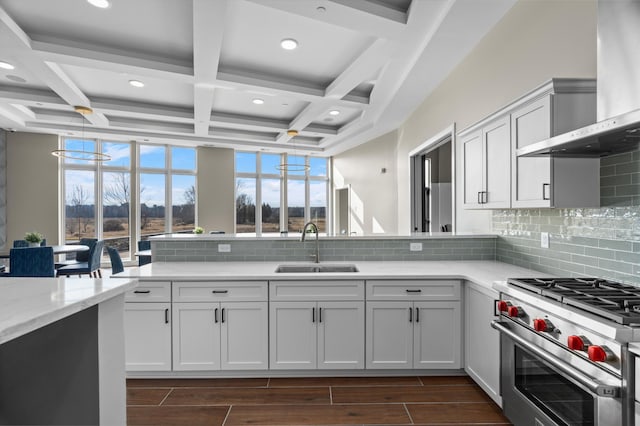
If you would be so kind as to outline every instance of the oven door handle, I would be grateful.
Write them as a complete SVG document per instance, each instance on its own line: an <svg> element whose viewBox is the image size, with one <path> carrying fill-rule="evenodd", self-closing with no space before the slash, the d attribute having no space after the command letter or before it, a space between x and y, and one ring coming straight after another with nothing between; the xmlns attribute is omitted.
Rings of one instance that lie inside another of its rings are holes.
<svg viewBox="0 0 640 426"><path fill-rule="evenodd" d="M516 334L512 331L502 322L495 320L490 325L495 329L504 334L512 340L545 361L564 374L570 377L584 386L593 393L601 397L606 397L617 398L620 394L620 386L606 385L596 381L582 373L563 361L559 360Z"/></svg>

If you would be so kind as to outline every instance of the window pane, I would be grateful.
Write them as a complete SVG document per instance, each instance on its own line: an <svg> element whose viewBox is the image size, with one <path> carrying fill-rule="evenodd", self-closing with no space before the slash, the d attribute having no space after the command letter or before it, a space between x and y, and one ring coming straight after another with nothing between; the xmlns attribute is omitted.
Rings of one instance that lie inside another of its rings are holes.
<svg viewBox="0 0 640 426"><path fill-rule="evenodd" d="M195 203L196 199L195 176L191 175L173 175L172 180L172 232L178 232L185 231L192 232L195 225Z"/></svg>
<svg viewBox="0 0 640 426"><path fill-rule="evenodd" d="M305 156L295 156L289 155L287 158L288 169L287 172L290 175L297 175L304 176L305 174L304 166L305 166Z"/></svg>
<svg viewBox="0 0 640 426"><path fill-rule="evenodd" d="M310 166L310 170L309 175L312 176L327 176L327 159L325 158L309 157Z"/></svg>
<svg viewBox="0 0 640 426"><path fill-rule="evenodd" d="M65 158L64 161L67 164L75 164L94 165L95 163L86 159L88 154L96 151L96 142L92 140L86 139L65 139L63 145L65 150L75 152L68 152L68 155L78 158L86 158L84 159L75 159Z"/></svg>
<svg viewBox="0 0 640 426"><path fill-rule="evenodd" d="M156 145L140 145L140 167L147 168L165 168L165 153L166 149L164 146Z"/></svg>
<svg viewBox="0 0 640 426"><path fill-rule="evenodd" d="M140 174L140 227L142 236L147 236L165 233L165 175L161 174Z"/></svg>
<svg viewBox="0 0 640 426"><path fill-rule="evenodd" d="M236 178L236 233L256 233L255 220L256 181L257 180L249 178Z"/></svg>
<svg viewBox="0 0 640 426"><path fill-rule="evenodd" d="M287 230L290 232L301 232L304 225L305 190L305 184L304 180L288 180L288 189L287 193L288 203L288 226Z"/></svg>
<svg viewBox="0 0 640 426"><path fill-rule="evenodd" d="M280 179L263 179L261 188L262 198L261 210L262 214L262 233L278 233L280 230Z"/></svg>
<svg viewBox="0 0 640 426"><path fill-rule="evenodd" d="M95 237L95 172L91 171L83 171L67 170L65 173L65 242L79 241L80 238L86 237L91 238Z"/></svg>
<svg viewBox="0 0 640 426"><path fill-rule="evenodd" d="M263 174L276 174L274 175L280 174L280 170L278 168L281 163L281 155L277 154L262 154L261 159L261 169Z"/></svg>
<svg viewBox="0 0 640 426"><path fill-rule="evenodd" d="M130 200L131 193L130 190L130 173L126 172L107 172L103 174L103 236L106 241L106 245L115 248L119 251L121 258L130 259L129 234Z"/></svg>
<svg viewBox="0 0 640 426"><path fill-rule="evenodd" d="M320 232L326 232L326 211L327 201L326 197L327 193L327 185L326 181L317 182L311 181L310 184L310 220L314 222L317 225Z"/></svg>
<svg viewBox="0 0 640 426"><path fill-rule="evenodd" d="M192 148L172 147L172 169L189 170L196 170L196 150Z"/></svg>
<svg viewBox="0 0 640 426"><path fill-rule="evenodd" d="M103 163L106 166L110 166L130 168L130 162L131 158L130 149L130 145L125 143L121 143L103 142L102 147L103 153L108 154L112 159Z"/></svg>
<svg viewBox="0 0 640 426"><path fill-rule="evenodd" d="M236 173L256 173L256 153L236 152Z"/></svg>

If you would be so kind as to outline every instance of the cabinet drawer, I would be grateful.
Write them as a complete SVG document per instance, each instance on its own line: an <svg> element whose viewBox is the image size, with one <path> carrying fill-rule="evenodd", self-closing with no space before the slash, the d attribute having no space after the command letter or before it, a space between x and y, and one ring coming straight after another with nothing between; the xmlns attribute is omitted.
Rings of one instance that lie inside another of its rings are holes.
<svg viewBox="0 0 640 426"><path fill-rule="evenodd" d="M225 281L213 282L210 281L206 282L173 282L173 302L193 302L216 301L267 301L268 294L266 281Z"/></svg>
<svg viewBox="0 0 640 426"><path fill-rule="evenodd" d="M460 282L455 280L368 280L366 286L366 296L367 300L460 300Z"/></svg>
<svg viewBox="0 0 640 426"><path fill-rule="evenodd" d="M270 281L269 296L272 301L294 301L340 300L344 301L353 300L364 300L364 281L358 280L343 280L321 281L312 280L314 281Z"/></svg>
<svg viewBox="0 0 640 426"><path fill-rule="evenodd" d="M140 281L137 287L126 292L125 297L125 302L170 302L171 298L171 283L169 282Z"/></svg>

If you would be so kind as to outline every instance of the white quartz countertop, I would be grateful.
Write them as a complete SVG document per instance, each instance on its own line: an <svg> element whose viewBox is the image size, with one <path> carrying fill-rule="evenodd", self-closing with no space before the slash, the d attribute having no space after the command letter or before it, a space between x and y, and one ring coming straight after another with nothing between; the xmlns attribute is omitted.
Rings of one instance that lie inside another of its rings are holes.
<svg viewBox="0 0 640 426"><path fill-rule="evenodd" d="M326 235L320 234L319 240L335 240L339 241L352 240L399 240L450 239L489 238L497 238L496 234L461 233L443 232L431 232L427 233L415 233L402 235L398 234L386 234L346 235ZM300 240L301 234L298 232L291 232L284 235L277 234L257 236L250 234L195 234L191 233L175 234L167 234L150 237L151 241L163 242L168 241L209 241L228 240L247 241L256 240L260 241L271 240L290 240L295 241ZM316 236L312 234L309 238L313 239Z"/></svg>
<svg viewBox="0 0 640 426"><path fill-rule="evenodd" d="M282 264L293 265L306 265L310 263L262 262L155 262L140 267L128 268L117 277L137 278L141 280L201 280L206 279L223 280L254 280L258 279L277 280L293 280L364 279L462 279L471 281L490 288L494 281L502 281L512 277L534 277L547 276L547 274L496 261L421 261L387 262L356 261L352 262L321 262L320 265L329 264L333 265L348 264L355 264L359 272L345 273L275 273L277 266Z"/></svg>
<svg viewBox="0 0 640 426"><path fill-rule="evenodd" d="M0 344L16 338L123 293L137 285L136 281L119 279L63 278L7 278L0 278Z"/></svg>

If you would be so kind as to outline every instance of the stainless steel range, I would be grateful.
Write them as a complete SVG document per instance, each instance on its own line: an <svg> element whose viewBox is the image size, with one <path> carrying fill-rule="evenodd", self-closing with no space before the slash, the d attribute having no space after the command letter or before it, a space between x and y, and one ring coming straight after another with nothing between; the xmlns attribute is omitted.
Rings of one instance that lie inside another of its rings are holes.
<svg viewBox="0 0 640 426"><path fill-rule="evenodd" d="M517 426L523 425L540 426L563 425L633 426L633 390L634 363L630 361L628 343L640 341L640 288L615 282L592 278L561 278L549 279L523 278L495 284L494 288L500 291L500 300L495 304L500 318L491 325L501 333L501 385L504 413Z"/></svg>

